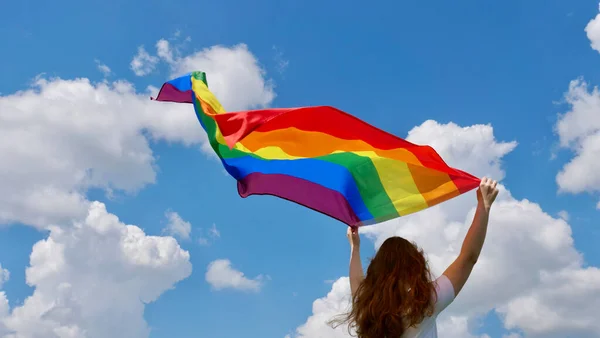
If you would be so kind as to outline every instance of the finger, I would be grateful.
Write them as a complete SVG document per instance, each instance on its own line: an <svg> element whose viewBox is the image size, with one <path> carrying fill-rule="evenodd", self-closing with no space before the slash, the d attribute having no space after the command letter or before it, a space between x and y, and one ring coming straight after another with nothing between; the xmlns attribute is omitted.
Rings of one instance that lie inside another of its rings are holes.
<svg viewBox="0 0 600 338"><path fill-rule="evenodd" d="M496 189L497 185L497 181L493 181L491 185L492 188L495 189Z"/></svg>

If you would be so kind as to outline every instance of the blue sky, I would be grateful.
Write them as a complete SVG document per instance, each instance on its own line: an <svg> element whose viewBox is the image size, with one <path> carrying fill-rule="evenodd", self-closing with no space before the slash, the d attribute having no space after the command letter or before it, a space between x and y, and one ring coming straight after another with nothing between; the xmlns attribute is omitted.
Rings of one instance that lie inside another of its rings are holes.
<svg viewBox="0 0 600 338"><path fill-rule="evenodd" d="M595 220L597 195L560 193L555 177L574 156L570 149L560 149L555 127L560 114L571 109L563 100L571 81L582 76L591 86L600 83L598 51L593 50L583 28L598 14L598 1L519 1L487 2L474 0L417 2L413 1L344 2L292 1L128 1L65 1L54 3L26 1L4 3L0 16L1 43L5 48L0 61L0 92L3 97L28 88L36 76L67 79L86 78L97 84L105 79L97 64L105 64L112 70L106 81L122 79L132 83L140 94L150 85L158 87L172 75L164 62L148 76L135 76L129 64L141 45L154 55L157 40L167 38L184 57L215 45L230 47L244 42L265 71L264 78L272 81L276 95L269 106L333 105L401 137L427 120L466 126L489 123L498 142L517 141L519 146L502 158L503 182L516 200L530 199L555 219L560 211L567 211L575 248L584 255L587 266L600 266L599 231ZM218 162L195 147L165 140L150 143L157 173L156 180L128 193L117 191L111 199L102 189L85 190L86 199L102 201L123 223L139 225L148 235L164 236L166 210L173 210L193 226L190 239L178 239L180 247L189 252L193 272L145 308L144 316L152 330L149 337L282 337L293 332L313 314L312 303L332 290L329 282L347 274L348 250L343 225L300 207L271 197L238 198L233 179L225 175ZM25 283L25 272L34 243L47 237L47 232L20 222L0 228L0 265L11 273L3 288L12 307L20 304L35 290ZM259 292L211 288L205 277L208 264L217 259L227 259L248 278L264 275ZM502 320L492 313L479 318L483 324L470 332L499 338L510 330L504 329ZM203 246L198 241L214 223L221 235ZM373 254L373 246L365 244L364 257Z"/></svg>

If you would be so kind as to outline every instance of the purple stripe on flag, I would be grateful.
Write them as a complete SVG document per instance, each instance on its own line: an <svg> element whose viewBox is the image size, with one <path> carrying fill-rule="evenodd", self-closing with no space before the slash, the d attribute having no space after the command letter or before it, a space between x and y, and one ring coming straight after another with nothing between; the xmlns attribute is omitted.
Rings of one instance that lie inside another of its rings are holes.
<svg viewBox="0 0 600 338"><path fill-rule="evenodd" d="M241 197L245 198L251 195L271 195L288 200L322 213L338 220L352 226L357 226L361 225L361 221L356 215L347 201L342 194L338 192L309 181L295 177L281 174L274 174L252 173L238 181L238 192Z"/></svg>
<svg viewBox="0 0 600 338"><path fill-rule="evenodd" d="M160 101L170 102L185 103L193 103L193 94L192 90L183 91L179 91L176 87L169 83L165 83L161 88L157 97L157 98L153 100Z"/></svg>

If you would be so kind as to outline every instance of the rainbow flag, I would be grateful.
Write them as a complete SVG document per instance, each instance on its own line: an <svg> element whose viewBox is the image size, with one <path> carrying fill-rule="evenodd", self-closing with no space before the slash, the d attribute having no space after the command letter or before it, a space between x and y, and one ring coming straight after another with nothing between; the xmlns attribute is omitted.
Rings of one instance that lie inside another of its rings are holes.
<svg viewBox="0 0 600 338"><path fill-rule="evenodd" d="M480 179L462 171L449 167L432 147L416 145L376 128L357 118L333 107L324 106L227 112L208 88L206 77L204 72L193 72L164 84L155 100L172 102L193 103L199 121L208 135L212 148L220 158L227 172L236 179L239 195L244 198L251 195L272 195L294 202L332 217L350 226L369 225L413 213L435 205L478 187Z"/></svg>

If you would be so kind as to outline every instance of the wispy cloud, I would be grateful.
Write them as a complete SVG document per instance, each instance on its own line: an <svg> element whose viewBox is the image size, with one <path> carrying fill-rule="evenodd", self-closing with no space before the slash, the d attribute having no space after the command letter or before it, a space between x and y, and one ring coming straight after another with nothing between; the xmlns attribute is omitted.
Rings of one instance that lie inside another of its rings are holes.
<svg viewBox="0 0 600 338"><path fill-rule="evenodd" d="M147 52L144 46L139 46L137 54L133 58L130 64L132 71L138 76L144 76L150 74L155 69L159 59L158 57L151 55Z"/></svg>
<svg viewBox="0 0 600 338"><path fill-rule="evenodd" d="M217 239L220 238L220 233L215 224L213 224L208 230L204 231L207 234L204 236L200 236L198 240L199 245L207 246L209 245Z"/></svg>
<svg viewBox="0 0 600 338"><path fill-rule="evenodd" d="M2 268L2 266L0 263L0 289L1 289L4 283L9 280L10 276L10 272L6 269Z"/></svg>
<svg viewBox="0 0 600 338"><path fill-rule="evenodd" d="M289 60L285 59L284 56L283 51L280 50L277 46L273 46L273 49L275 52L274 58L276 70L280 73L278 74L283 74L287 69L289 66Z"/></svg>
<svg viewBox="0 0 600 338"><path fill-rule="evenodd" d="M558 216L562 219L566 221L569 221L570 217L569 213L565 210L562 210L558 212Z"/></svg>
<svg viewBox="0 0 600 338"><path fill-rule="evenodd" d="M95 60L95 62L97 66L97 68L105 77L111 75L112 72L110 67L98 60Z"/></svg>
<svg viewBox="0 0 600 338"><path fill-rule="evenodd" d="M177 212L171 211L170 210L165 213L165 215L168 221L167 225L163 231L169 235L176 236L182 239L189 239L191 233L192 227L191 223L184 220L181 217Z"/></svg>

